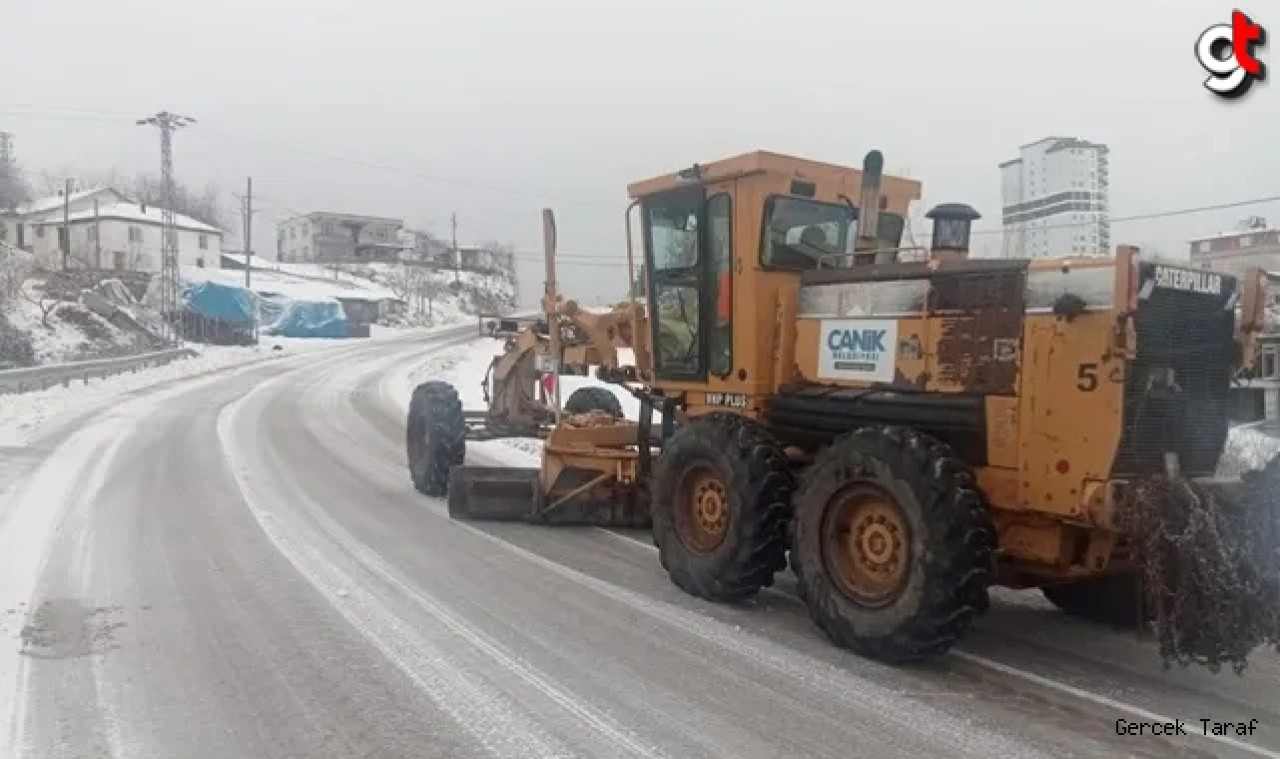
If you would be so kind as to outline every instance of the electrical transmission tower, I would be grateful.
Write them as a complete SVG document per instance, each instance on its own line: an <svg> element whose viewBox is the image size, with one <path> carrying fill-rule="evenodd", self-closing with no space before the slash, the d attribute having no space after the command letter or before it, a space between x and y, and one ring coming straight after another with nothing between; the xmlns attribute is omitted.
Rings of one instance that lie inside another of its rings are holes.
<svg viewBox="0 0 1280 759"><path fill-rule="evenodd" d="M190 124L197 123L195 119L164 111L137 121L138 125L156 126L160 130L161 141L162 248L161 252L160 295L162 320L165 326L165 335L174 345L182 342L182 330L171 321L179 317L177 303L180 286L177 237L174 212L176 201L176 191L173 174L172 145L173 132Z"/></svg>

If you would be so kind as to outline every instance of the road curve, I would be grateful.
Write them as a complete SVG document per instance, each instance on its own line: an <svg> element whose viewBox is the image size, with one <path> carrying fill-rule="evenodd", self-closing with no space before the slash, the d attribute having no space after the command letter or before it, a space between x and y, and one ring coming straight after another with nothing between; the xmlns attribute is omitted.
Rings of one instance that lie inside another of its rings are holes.
<svg viewBox="0 0 1280 759"><path fill-rule="evenodd" d="M8 468L0 507L0 755L39 757L847 757L1280 756L1280 665L1275 655L1259 654L1246 676L1160 670L1149 641L1065 618L1031 594L998 593L994 610L956 653L926 666L891 669L834 649L813 629L786 575L754 604L716 607L685 595L668 583L645 536L586 529L457 523L446 518L443 503L412 491L403 460L403 403L392 380L408 365L459 354L456 335L421 343L376 343L261 365L136 394ZM1145 715L1187 720L1189 738L1121 737L1115 720L1143 720ZM1251 737L1200 737L1200 718L1259 721ZM493 453L488 443L471 448L477 459Z"/></svg>

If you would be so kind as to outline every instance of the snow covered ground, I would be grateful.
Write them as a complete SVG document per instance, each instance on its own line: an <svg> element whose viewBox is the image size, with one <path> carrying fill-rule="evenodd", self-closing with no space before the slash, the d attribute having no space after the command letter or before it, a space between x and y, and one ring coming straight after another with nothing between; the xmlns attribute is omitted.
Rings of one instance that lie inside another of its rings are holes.
<svg viewBox="0 0 1280 759"><path fill-rule="evenodd" d="M250 276L251 289L260 292L269 292L296 299L324 299L338 297L359 297L375 299L392 299L397 297L394 292L369 280L346 276L339 278L325 278L318 269L312 276L302 276L294 273L283 271L252 269ZM220 284L244 287L245 274L242 270L198 267L182 267L183 280L194 283L210 281Z"/></svg>
<svg viewBox="0 0 1280 759"><path fill-rule="evenodd" d="M1219 464L1218 475L1224 477L1235 477L1247 471L1261 469L1280 451L1280 438L1259 431L1255 425L1242 425L1231 428L1227 443Z"/></svg>
<svg viewBox="0 0 1280 759"><path fill-rule="evenodd" d="M109 355L118 355L146 350L146 342L137 335L123 331L78 303L62 302L40 298L41 293L29 281L23 285L22 295L6 302L3 316L9 327L29 339L35 364L56 363ZM48 309L47 319L42 313L42 308Z"/></svg>
<svg viewBox="0 0 1280 759"><path fill-rule="evenodd" d="M309 339L264 337L260 345L247 347L191 345L200 355L136 373L91 380L88 385L74 383L69 387L55 387L44 391L13 395L0 395L0 446L27 446L37 440L42 433L64 420L84 412L107 404L129 392L179 379L193 378L236 365L246 366L269 360L281 360L298 354L339 349L368 341ZM374 332L370 341L408 334L405 330L380 329Z"/></svg>

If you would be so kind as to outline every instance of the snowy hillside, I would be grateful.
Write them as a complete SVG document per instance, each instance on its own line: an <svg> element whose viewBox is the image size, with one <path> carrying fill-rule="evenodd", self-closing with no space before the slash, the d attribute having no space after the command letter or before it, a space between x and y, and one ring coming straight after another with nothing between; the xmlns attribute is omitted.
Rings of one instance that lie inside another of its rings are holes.
<svg viewBox="0 0 1280 759"><path fill-rule="evenodd" d="M110 305L100 299L89 309L82 293L86 289L97 289L102 274L80 271L44 273L33 270L34 260L21 251L6 247L0 261L0 369L29 366L135 353L154 347L154 336L146 333L159 329L158 288L147 284L148 276L127 277L131 284L127 288L117 283L101 291ZM277 301L329 301L349 298L377 304L378 325L391 328L442 326L469 321L479 313L510 313L516 302L515 284L508 272L485 274L470 272L435 271L393 264L345 265L338 269L314 264L281 264L254 258L249 280L252 291ZM244 287L244 269L184 267L181 274L187 286L205 282ZM243 262L242 256L224 256L230 263ZM137 303L128 292L139 288Z"/></svg>
<svg viewBox="0 0 1280 759"><path fill-rule="evenodd" d="M285 263L252 258L251 287L256 292L300 299L365 298L378 301L392 300L404 303L404 314L393 323L403 326L436 326L464 321L478 313L508 313L515 308L517 298L516 285L510 272L493 273L437 271L388 263L346 264L336 265ZM244 286L244 269L189 269L183 269L183 277L190 281L213 281ZM222 259L243 267L245 258L241 255L224 254Z"/></svg>
<svg viewBox="0 0 1280 759"><path fill-rule="evenodd" d="M30 280L24 284L19 297L9 300L0 311L0 369L130 354L148 350L149 342L143 335L117 327L79 303L62 301L47 297L40 282Z"/></svg>

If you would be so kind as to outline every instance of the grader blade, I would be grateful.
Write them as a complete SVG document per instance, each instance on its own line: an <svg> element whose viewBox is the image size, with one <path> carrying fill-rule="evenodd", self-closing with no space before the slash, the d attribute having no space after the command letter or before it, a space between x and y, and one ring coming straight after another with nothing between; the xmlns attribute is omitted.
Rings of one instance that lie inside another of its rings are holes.
<svg viewBox="0 0 1280 759"><path fill-rule="evenodd" d="M454 466L451 471L448 492L448 513L455 518L482 521L528 521L537 510L539 470L530 468L472 466Z"/></svg>

